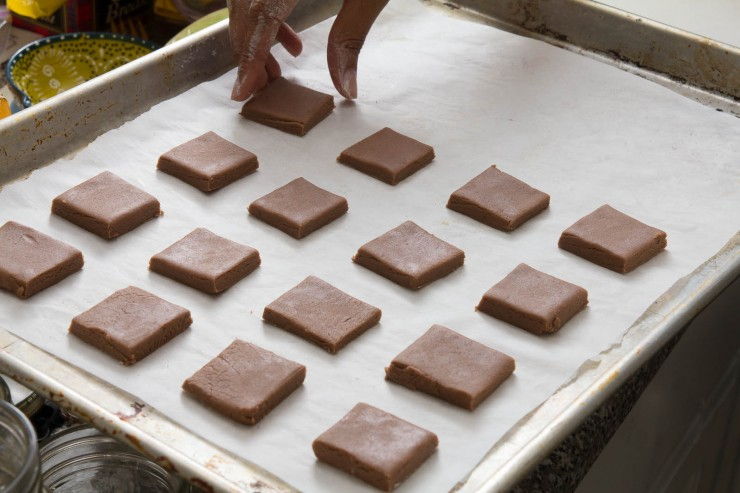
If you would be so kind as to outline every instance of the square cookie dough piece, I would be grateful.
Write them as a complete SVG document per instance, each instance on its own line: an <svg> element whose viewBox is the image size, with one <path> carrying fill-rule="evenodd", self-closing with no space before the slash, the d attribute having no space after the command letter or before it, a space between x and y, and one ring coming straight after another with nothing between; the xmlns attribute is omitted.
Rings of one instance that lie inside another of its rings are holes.
<svg viewBox="0 0 740 493"><path fill-rule="evenodd" d="M237 339L219 354L184 382L183 389L205 405L238 422L252 425L258 422L303 383L307 371L304 366L250 343Z"/></svg>
<svg viewBox="0 0 740 493"><path fill-rule="evenodd" d="M583 309L588 304L587 291L580 287L544 273L522 263L485 293L478 305L477 309L494 317L538 335L556 332L570 319Z"/></svg>
<svg viewBox="0 0 740 493"><path fill-rule="evenodd" d="M482 223L503 231L512 231L528 220L547 208L550 200L549 195L531 187L525 183L510 175L501 171L493 165L451 194L447 204L447 208L466 215Z"/></svg>
<svg viewBox="0 0 740 493"><path fill-rule="evenodd" d="M297 239L302 238L338 218L347 212L348 204L345 198L318 187L302 177L296 179L251 203L248 210L251 215Z"/></svg>
<svg viewBox="0 0 740 493"><path fill-rule="evenodd" d="M344 150L338 158L339 162L389 184L394 185L426 166L435 158L433 147L406 136L386 127Z"/></svg>
<svg viewBox="0 0 740 493"><path fill-rule="evenodd" d="M59 241L36 230L13 221L8 221L0 229L0 288L8 291L23 299L27 298L52 285L57 283L82 268L84 262L82 253L75 248L63 242Z"/></svg>
<svg viewBox="0 0 740 493"><path fill-rule="evenodd" d="M438 238L409 220L397 227L363 245L353 257L353 261L380 275L385 277L402 286L411 289L418 289L453 272L464 263L464 252L456 247Z"/></svg>
<svg viewBox="0 0 740 493"><path fill-rule="evenodd" d="M190 313L187 309L164 300L144 290L131 286L115 292L104 300L73 319L69 331L79 338L120 361L125 365L131 365L142 359L181 333L191 325L192 321Z"/></svg>
<svg viewBox="0 0 740 493"><path fill-rule="evenodd" d="M334 101L332 96L305 87L281 77L272 82L246 102L242 108L241 115L248 119L283 131L294 135L303 136L333 111L334 107Z"/></svg>
<svg viewBox="0 0 740 493"><path fill-rule="evenodd" d="M256 249L219 236L204 228L198 228L150 259L149 269L153 271L209 294L220 293L232 286L256 269L260 264L260 256Z"/></svg>
<svg viewBox="0 0 740 493"><path fill-rule="evenodd" d="M313 450L319 460L357 477L375 487L385 491L391 491L417 469L435 450L438 444L438 437L433 433L365 403L359 403L338 422L318 437L313 443Z"/></svg>
<svg viewBox="0 0 740 493"><path fill-rule="evenodd" d="M257 170L258 162L256 155L225 139L211 131L178 146L160 156L157 166L159 170L171 175L187 183L204 192L210 192L221 188Z"/></svg>
<svg viewBox="0 0 740 493"><path fill-rule="evenodd" d="M442 399L453 404L472 411L510 376L515 368L514 359L507 355L466 337L448 328L434 324L428 331L397 356L386 369L386 379L414 390L418 390Z"/></svg>
<svg viewBox="0 0 740 493"><path fill-rule="evenodd" d="M53 200L52 207L53 213L105 239L112 239L132 230L147 221L161 215L160 205L157 199L110 172L105 171L59 195Z"/></svg>
<svg viewBox="0 0 740 493"><path fill-rule="evenodd" d="M381 310L349 295L313 275L308 277L264 308L263 319L267 322L297 335L318 345L333 355L368 329L378 323L381 317Z"/></svg>
<svg viewBox="0 0 740 493"><path fill-rule="evenodd" d="M628 273L658 254L667 247L667 237L666 233L643 223L607 205L603 205L590 214L582 218L562 233L558 243L559 247L603 267L621 273Z"/></svg>

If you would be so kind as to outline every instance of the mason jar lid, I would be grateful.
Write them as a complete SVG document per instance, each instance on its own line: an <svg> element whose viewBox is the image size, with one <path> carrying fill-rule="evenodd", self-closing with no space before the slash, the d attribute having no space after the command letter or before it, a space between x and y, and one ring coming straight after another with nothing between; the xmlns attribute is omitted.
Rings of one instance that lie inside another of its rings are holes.
<svg viewBox="0 0 740 493"><path fill-rule="evenodd" d="M41 409L45 401L43 397L10 378L0 376L0 400L6 400L16 405L26 416L31 417Z"/></svg>

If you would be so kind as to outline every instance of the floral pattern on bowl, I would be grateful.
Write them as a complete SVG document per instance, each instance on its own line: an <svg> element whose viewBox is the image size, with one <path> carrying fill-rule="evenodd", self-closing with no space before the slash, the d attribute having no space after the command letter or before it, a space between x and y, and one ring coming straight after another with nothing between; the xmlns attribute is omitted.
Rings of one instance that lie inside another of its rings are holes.
<svg viewBox="0 0 740 493"><path fill-rule="evenodd" d="M27 107L42 101L147 54L157 49L155 44L131 36L111 33L74 33L53 36L35 41L18 50L11 58L6 67L6 78L13 88L20 94L24 106Z"/></svg>

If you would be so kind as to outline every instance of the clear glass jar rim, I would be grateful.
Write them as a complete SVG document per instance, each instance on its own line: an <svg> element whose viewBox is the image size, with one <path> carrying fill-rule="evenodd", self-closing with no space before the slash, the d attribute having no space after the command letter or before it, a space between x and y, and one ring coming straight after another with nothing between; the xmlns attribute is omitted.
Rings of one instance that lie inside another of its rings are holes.
<svg viewBox="0 0 740 493"><path fill-rule="evenodd" d="M5 486L10 492L24 485L21 482L27 481L33 467L38 467L38 454L36 432L28 418L18 409L13 405L4 401L0 401L0 409L14 416L17 422L22 428L27 438L29 438L28 449L23 463L23 467L13 480Z"/></svg>
<svg viewBox="0 0 740 493"><path fill-rule="evenodd" d="M1 374L0 376L0 401L5 401L10 402L12 401L11 396L10 388L9 387L3 378Z"/></svg>
<svg viewBox="0 0 740 493"><path fill-rule="evenodd" d="M172 474L160 465L139 453L127 445L87 424L78 424L58 431L40 442L39 452L41 465L41 478L47 487L54 486L56 481L82 466L94 466L97 462L104 467L113 467L130 466L134 463L138 464L137 468L155 478L163 484L167 484L171 491L181 491L186 482L177 476Z"/></svg>

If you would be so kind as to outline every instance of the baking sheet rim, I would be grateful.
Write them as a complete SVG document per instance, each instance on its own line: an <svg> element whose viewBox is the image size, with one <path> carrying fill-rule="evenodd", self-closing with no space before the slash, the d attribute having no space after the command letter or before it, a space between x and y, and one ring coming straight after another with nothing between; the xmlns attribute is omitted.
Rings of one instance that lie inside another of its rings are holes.
<svg viewBox="0 0 740 493"><path fill-rule="evenodd" d="M507 432L456 487L456 491L500 491L509 489L566 437L643 363L653 355L715 296L740 274L740 233L736 233L722 249L688 275L680 279L656 300L625 332L620 341L600 353L597 357L616 356L614 363L597 373L604 361L593 367L593 358L584 363L568 381ZM237 457L184 428L144 403L147 414L130 416L125 413L132 407L141 406L142 400L41 349L0 327L0 369L11 377L48 398L56 401L103 431L111 434L140 450L154 460L202 486L208 485L216 491L243 491L233 481L249 485L255 490L291 491L292 487L258 465ZM187 435L191 435L223 454L222 461L235 461L246 475L240 478L225 477L226 463L220 463L221 469L173 453L182 454L165 441L135 425L142 419L165 424ZM127 403L122 409L109 409L95 401L102 396L83 396L81 391L34 367L41 363L58 370L69 369L85 377L80 383L84 385L102 385L110 396ZM549 418L541 415L546 408L573 390L577 389L573 397L552 420L529 433L522 446L507 455L504 449L508 441L526 426Z"/></svg>

